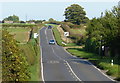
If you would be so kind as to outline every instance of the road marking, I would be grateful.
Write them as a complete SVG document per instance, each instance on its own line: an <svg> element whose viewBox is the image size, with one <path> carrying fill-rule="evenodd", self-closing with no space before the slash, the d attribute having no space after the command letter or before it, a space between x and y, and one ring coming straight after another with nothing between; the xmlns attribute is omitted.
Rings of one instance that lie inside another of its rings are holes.
<svg viewBox="0 0 120 83"><path fill-rule="evenodd" d="M57 55L54 50L53 47L51 47L54 54L56 56L60 59L66 62L66 63L73 74L79 81L81 81L79 77L75 74L68 62L62 58ZM54 37L53 34L52 36ZM71 56L72 56L72 55L71 54Z"/></svg>
<svg viewBox="0 0 120 83"><path fill-rule="evenodd" d="M43 68L42 57L42 46L41 49L41 69L42 79L44 83L45 83L44 79Z"/></svg>
<svg viewBox="0 0 120 83"><path fill-rule="evenodd" d="M69 69L68 66L67 69Z"/></svg>
<svg viewBox="0 0 120 83"><path fill-rule="evenodd" d="M59 59L64 61L61 57L57 56L57 55L54 50L53 47L51 47L53 52L55 56L59 58Z"/></svg>
<svg viewBox="0 0 120 83"><path fill-rule="evenodd" d="M43 71L43 67L42 58L42 47L40 43L40 45L41 57L41 74L43 83L45 83ZM40 36L39 39L39 41L41 44L40 40ZM42 29L41 27L40 31Z"/></svg>
<svg viewBox="0 0 120 83"><path fill-rule="evenodd" d="M53 63L51 64L57 63L61 63L58 61L47 61L47 63Z"/></svg>
<svg viewBox="0 0 120 83"><path fill-rule="evenodd" d="M68 62L66 61L67 64L74 76L80 81L81 81L79 78L74 72Z"/></svg>
<svg viewBox="0 0 120 83"><path fill-rule="evenodd" d="M45 32L47 42L48 44L48 39L46 30L48 29L46 27Z"/></svg>
<svg viewBox="0 0 120 83"><path fill-rule="evenodd" d="M90 62L88 60L84 60L82 59L80 60L86 61L90 64L96 69L99 71L105 76L112 81L116 81L114 80L113 79L109 77L105 74L103 72L102 73L100 69L95 66ZM73 57L72 53L71 55L68 51L66 51L67 50L63 48L68 54ZM76 56L75 55L75 57L76 57Z"/></svg>
<svg viewBox="0 0 120 83"><path fill-rule="evenodd" d="M96 69L99 71L105 76L112 81L116 81L114 80L113 79L109 77L105 74L98 68L95 66L90 62L86 60L89 64L90 64Z"/></svg>

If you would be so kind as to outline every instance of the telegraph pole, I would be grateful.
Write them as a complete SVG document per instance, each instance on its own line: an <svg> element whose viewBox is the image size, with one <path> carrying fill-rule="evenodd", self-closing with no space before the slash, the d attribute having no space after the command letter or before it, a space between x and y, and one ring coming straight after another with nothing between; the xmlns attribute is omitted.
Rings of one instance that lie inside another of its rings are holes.
<svg viewBox="0 0 120 83"><path fill-rule="evenodd" d="M28 19L27 13L25 17L27 23L27 17Z"/></svg>

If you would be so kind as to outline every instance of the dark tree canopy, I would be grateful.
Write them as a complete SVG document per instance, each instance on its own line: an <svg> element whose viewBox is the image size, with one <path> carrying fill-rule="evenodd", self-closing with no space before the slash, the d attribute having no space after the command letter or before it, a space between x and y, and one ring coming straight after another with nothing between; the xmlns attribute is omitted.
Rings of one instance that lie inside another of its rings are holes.
<svg viewBox="0 0 120 83"><path fill-rule="evenodd" d="M11 16L10 16L4 19L4 21L8 21L19 22L19 17L15 15Z"/></svg>
<svg viewBox="0 0 120 83"><path fill-rule="evenodd" d="M49 21L51 22L56 21L52 18L50 18Z"/></svg>
<svg viewBox="0 0 120 83"><path fill-rule="evenodd" d="M94 18L91 20L90 21L86 29L87 31L88 38L89 40L89 44L87 41L86 46L87 47L92 47L92 49L93 49L92 45L93 46L91 43L95 43L93 44L97 46L94 46L95 50L96 49L101 47L99 46L104 46L109 47L109 48L111 51L111 56L113 52L114 57L116 52L116 55L118 52L120 56L120 16L119 12L120 14L119 10L120 10L119 6L115 7L112 7L114 8L110 11L106 11L104 16L103 16L99 18Z"/></svg>
<svg viewBox="0 0 120 83"><path fill-rule="evenodd" d="M65 21L69 22L73 22L71 23L79 25L82 23L86 23L88 19L85 15L86 15L86 12L82 9L85 9L80 6L81 5L76 4L72 4L72 5L66 8L64 13L65 19Z"/></svg>

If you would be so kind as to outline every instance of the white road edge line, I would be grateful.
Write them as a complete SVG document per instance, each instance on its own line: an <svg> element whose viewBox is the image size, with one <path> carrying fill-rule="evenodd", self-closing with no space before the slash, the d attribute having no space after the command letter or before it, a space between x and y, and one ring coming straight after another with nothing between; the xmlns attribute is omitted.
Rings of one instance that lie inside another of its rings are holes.
<svg viewBox="0 0 120 83"><path fill-rule="evenodd" d="M92 64L93 67L99 71L105 76L111 80L114 81L116 80L114 80L102 72L101 71L100 69L95 66L90 62L87 60L85 61L87 61L91 64ZM70 56L74 56L70 54L67 50L63 48ZM55 39L53 35L53 31L51 30L53 38ZM57 43L56 44L57 46Z"/></svg>
<svg viewBox="0 0 120 83"><path fill-rule="evenodd" d="M105 76L112 81L116 81L114 80L105 74L98 68L92 64L92 63L87 60L86 61L90 64L96 69L99 71Z"/></svg>
<svg viewBox="0 0 120 83"><path fill-rule="evenodd" d="M43 83L45 83L43 71L43 67L42 58L42 46L41 49L41 69L42 79Z"/></svg>
<svg viewBox="0 0 120 83"><path fill-rule="evenodd" d="M56 55L54 56L56 56L60 59L64 61L65 61L68 66L70 70L76 78L80 81L83 81L81 80L80 79L74 72L68 62L57 55L54 50L52 46L53 53Z"/></svg>
<svg viewBox="0 0 120 83"><path fill-rule="evenodd" d="M40 43L40 45L41 57L41 75L43 83L45 83L44 77L43 70L42 57L42 47ZM41 44L40 39L40 32L43 27L39 30L39 41Z"/></svg>
<svg viewBox="0 0 120 83"><path fill-rule="evenodd" d="M74 72L71 67L67 61L65 61L70 69L71 71L78 80L81 81L79 78Z"/></svg>
<svg viewBox="0 0 120 83"><path fill-rule="evenodd" d="M101 72L104 76L106 76L107 78L110 79L111 81L116 81L111 78L102 72L100 69L95 66L90 62L88 60L84 60L84 61L86 61L90 64L96 69ZM68 52L66 49L63 48L70 56L74 56ZM83 59L82 59L83 60Z"/></svg>

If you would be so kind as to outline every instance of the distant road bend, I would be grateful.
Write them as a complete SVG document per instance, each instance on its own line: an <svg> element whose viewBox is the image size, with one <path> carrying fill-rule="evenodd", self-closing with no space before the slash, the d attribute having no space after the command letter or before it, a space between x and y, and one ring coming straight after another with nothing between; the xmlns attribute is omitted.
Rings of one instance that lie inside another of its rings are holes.
<svg viewBox="0 0 120 83"><path fill-rule="evenodd" d="M53 35L52 30L47 28L48 27L43 27L40 31L40 39L41 55L41 64L42 70L41 68L42 75L42 79L44 82L53 81L66 81L65 83L68 81L70 81L68 82L72 81L76 82L81 81L85 82L90 81L105 81L101 83L107 82L108 83L113 83L113 80L108 77L101 72L96 68L89 62L82 59L80 59L71 55L64 50L63 47L59 46L55 44L56 45L49 45L49 43L48 43L50 39L54 39Z"/></svg>

